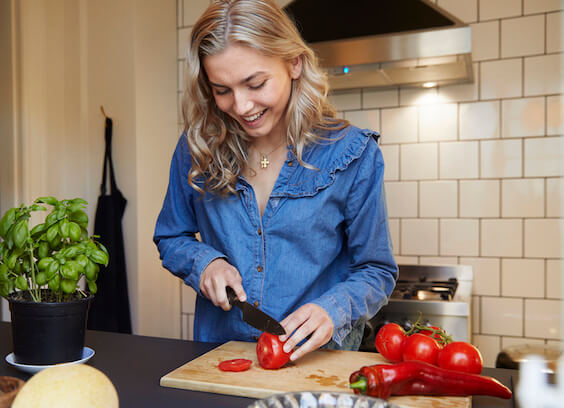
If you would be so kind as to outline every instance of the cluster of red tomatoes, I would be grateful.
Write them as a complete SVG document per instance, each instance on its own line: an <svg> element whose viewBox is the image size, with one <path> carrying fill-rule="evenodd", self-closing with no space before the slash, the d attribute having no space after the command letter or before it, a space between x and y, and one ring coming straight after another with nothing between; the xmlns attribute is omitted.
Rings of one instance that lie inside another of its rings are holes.
<svg viewBox="0 0 564 408"><path fill-rule="evenodd" d="M483 367L483 359L478 349L470 343L459 341L453 342L449 336L442 329L435 326L423 326L416 323L411 331L407 332L399 325L395 323L387 323L376 334L375 346L379 353L390 362L413 361L423 361L446 369L475 374L480 374Z"/></svg>

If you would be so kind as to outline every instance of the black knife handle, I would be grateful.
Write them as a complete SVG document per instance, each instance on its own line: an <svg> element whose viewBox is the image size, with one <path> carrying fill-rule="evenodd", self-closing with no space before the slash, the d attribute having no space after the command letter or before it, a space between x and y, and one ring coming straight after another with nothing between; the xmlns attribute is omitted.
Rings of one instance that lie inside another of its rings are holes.
<svg viewBox="0 0 564 408"><path fill-rule="evenodd" d="M226 286L226 291L228 300L230 304L234 304L235 302L239 302L239 300L235 292L230 286Z"/></svg>

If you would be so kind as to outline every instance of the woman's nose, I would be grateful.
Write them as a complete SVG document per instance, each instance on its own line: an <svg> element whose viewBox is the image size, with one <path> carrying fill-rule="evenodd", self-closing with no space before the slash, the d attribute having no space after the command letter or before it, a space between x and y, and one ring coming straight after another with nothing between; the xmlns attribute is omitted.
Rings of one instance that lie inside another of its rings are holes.
<svg viewBox="0 0 564 408"><path fill-rule="evenodd" d="M234 104L233 108L235 113L239 115L243 115L249 113L252 108L252 102L247 96L245 92L234 92Z"/></svg>

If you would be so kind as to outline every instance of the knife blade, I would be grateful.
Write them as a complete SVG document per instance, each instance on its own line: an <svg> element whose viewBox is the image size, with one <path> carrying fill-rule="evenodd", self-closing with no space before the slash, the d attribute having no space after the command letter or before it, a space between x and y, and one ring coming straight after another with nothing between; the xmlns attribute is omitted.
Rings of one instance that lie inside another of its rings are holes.
<svg viewBox="0 0 564 408"><path fill-rule="evenodd" d="M275 335L282 335L287 333L278 321L261 310L249 303L240 301L232 288L226 285L226 291L230 304L239 308L242 312L244 321L258 330L268 332Z"/></svg>

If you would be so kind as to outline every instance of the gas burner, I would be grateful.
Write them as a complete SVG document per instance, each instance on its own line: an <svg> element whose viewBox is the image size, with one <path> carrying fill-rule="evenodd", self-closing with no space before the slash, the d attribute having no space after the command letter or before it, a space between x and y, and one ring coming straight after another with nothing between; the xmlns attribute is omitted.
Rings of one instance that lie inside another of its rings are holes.
<svg viewBox="0 0 564 408"><path fill-rule="evenodd" d="M446 281L426 281L424 278L418 281L398 280L390 299L402 299L427 300L439 300L448 301L452 300L458 286L458 282L456 278L452 278Z"/></svg>

